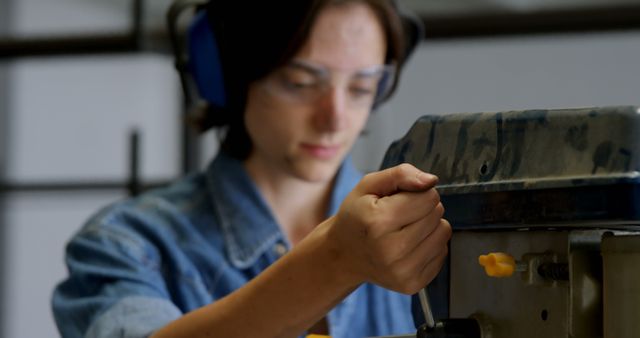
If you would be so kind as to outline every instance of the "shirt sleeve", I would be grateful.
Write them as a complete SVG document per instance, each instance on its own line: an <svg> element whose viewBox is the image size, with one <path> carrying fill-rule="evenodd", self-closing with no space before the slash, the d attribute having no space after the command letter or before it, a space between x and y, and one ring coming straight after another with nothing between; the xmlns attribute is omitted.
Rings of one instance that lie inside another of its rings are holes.
<svg viewBox="0 0 640 338"><path fill-rule="evenodd" d="M55 288L53 295L52 304L55 319L62 337L69 338L92 337L125 337L129 338L146 337L161 327L182 316L180 309L171 302L164 277L159 250L146 239L149 234L142 235L116 216L89 224L70 241L66 250L66 262L69 272L69 277Z"/></svg>
<svg viewBox="0 0 640 338"><path fill-rule="evenodd" d="M112 337L133 338L150 336L156 330L177 318L181 316L180 310L171 303L166 300L158 298L139 296L128 296L120 300L112 306L104 313L97 318L90 326L85 336L87 338Z"/></svg>

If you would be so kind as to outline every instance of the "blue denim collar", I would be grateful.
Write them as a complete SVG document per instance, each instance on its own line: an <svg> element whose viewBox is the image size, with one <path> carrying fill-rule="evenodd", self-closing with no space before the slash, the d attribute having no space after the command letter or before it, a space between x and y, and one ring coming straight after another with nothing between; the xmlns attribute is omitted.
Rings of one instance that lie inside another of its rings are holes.
<svg viewBox="0 0 640 338"><path fill-rule="evenodd" d="M214 209L223 233L226 245L226 251L231 262L236 268L245 269L250 267L256 263L257 259L277 242L281 242L289 245L269 207L245 169L241 162L223 153L219 153L209 166L206 173L208 188L211 194ZM338 209L342 201L362 176L352 164L350 157L346 158L340 169L332 193L327 217L334 214Z"/></svg>

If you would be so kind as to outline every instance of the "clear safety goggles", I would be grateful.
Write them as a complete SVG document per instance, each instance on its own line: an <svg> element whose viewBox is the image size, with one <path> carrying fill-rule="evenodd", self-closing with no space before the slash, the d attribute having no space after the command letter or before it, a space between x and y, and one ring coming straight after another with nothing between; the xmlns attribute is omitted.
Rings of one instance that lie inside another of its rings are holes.
<svg viewBox="0 0 640 338"><path fill-rule="evenodd" d="M353 71L335 70L305 61L299 60L294 60L269 76L265 84L268 92L274 96L292 103L307 104L312 103L327 93L330 89L344 90L346 104L351 108L370 108L387 97L393 85L396 69L395 65L380 65Z"/></svg>

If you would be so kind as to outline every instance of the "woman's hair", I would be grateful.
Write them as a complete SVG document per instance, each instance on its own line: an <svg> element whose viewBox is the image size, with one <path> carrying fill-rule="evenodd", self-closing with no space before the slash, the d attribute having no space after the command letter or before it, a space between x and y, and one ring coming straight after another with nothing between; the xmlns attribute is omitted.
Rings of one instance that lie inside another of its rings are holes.
<svg viewBox="0 0 640 338"><path fill-rule="evenodd" d="M217 40L222 65L226 99L225 107L207 106L199 110L192 121L200 131L205 131L213 127L225 127L222 137L221 148L226 154L241 160L247 159L252 149L252 143L244 125L244 114L248 89L250 84L265 77L291 60L308 39L312 28L320 12L328 6L338 6L350 3L362 3L368 5L376 14L384 30L387 43L386 63L395 63L399 73L406 59L411 43L407 38L407 29L392 0L297 0L255 1L249 6L244 2L228 0L211 0L207 6L208 18ZM393 84L394 90L398 80L397 74Z"/></svg>

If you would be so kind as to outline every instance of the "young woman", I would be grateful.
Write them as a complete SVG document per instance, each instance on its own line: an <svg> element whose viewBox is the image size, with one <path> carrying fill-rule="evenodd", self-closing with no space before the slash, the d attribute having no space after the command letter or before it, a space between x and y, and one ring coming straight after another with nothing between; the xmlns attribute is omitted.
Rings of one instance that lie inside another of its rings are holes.
<svg viewBox="0 0 640 338"><path fill-rule="evenodd" d="M68 278L54 292L53 309L63 337L294 337L308 333L323 333L338 337L361 337L414 332L409 295L423 287L437 274L445 256L451 231L435 188L436 178L407 164L361 177L347 156L374 106L386 97L405 58L402 25L392 3L387 0L349 0L285 1L288 9L278 9L273 1L254 2L257 8L244 8L230 1L213 1L209 9L223 35L221 46L231 101L228 107L210 113L229 115L208 118L228 127L221 151L205 172L187 177L173 185L109 207L97 214L70 242L67 249ZM270 46L265 41L238 41L228 37L250 25L260 32L259 23L238 21L251 10L253 20L282 18L263 30L274 32L272 50L260 55L248 55L248 46Z"/></svg>

